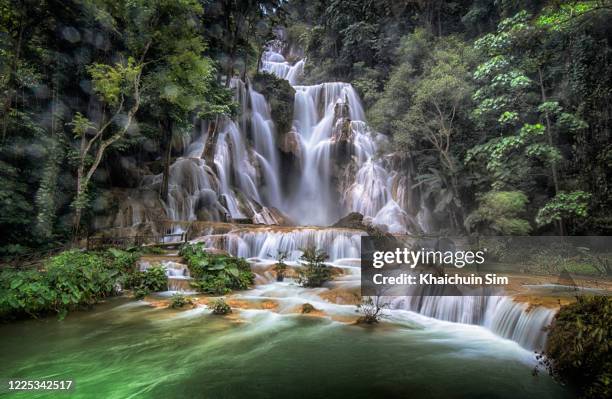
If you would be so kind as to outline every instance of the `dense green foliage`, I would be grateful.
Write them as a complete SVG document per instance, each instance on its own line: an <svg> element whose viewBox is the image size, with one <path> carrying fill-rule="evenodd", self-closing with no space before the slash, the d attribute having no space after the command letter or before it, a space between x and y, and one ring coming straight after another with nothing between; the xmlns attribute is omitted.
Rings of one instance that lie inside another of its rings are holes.
<svg viewBox="0 0 612 399"><path fill-rule="evenodd" d="M298 278L297 279L298 283L305 287L313 288L314 287L320 287L332 278L332 269L324 263L328 258L328 254L321 250L311 247L309 248L302 249L303 253L300 258L302 264L301 268L297 269Z"/></svg>
<svg viewBox="0 0 612 399"><path fill-rule="evenodd" d="M188 244L182 247L180 254L186 260L191 276L194 280L191 284L195 288L202 292L217 295L225 294L234 289L242 290L247 288L254 282L254 276L247 261L241 258L224 255L210 254L205 251L203 244L199 243L197 244Z"/></svg>
<svg viewBox="0 0 612 399"><path fill-rule="evenodd" d="M140 299L152 292L167 290L168 285L167 282L166 270L161 266L148 267L145 271L136 271L129 275L126 281L126 287L133 289L135 298Z"/></svg>
<svg viewBox="0 0 612 399"><path fill-rule="evenodd" d="M578 296L576 302L562 307L556 315L550 328L547 342L541 362L553 377L577 387L584 398L603 398L612 396L612 331L610 327L612 323L612 300L608 297L590 297Z"/></svg>
<svg viewBox="0 0 612 399"><path fill-rule="evenodd" d="M509 235L527 235L531 229L528 221L519 217L526 212L526 204L528 200L525 194L519 191L492 191L487 193L480 199L478 208L471 213L465 220L466 227L468 231L477 229L482 232L490 232L494 234Z"/></svg>
<svg viewBox="0 0 612 399"><path fill-rule="evenodd" d="M50 313L57 313L63 318L68 311L92 305L106 297L114 294L117 287L129 278L137 256L133 253L116 250L105 252L85 252L71 249L49 259L46 263L43 271L31 270L18 270L4 269L0 274L0 318L25 317L34 317Z"/></svg>

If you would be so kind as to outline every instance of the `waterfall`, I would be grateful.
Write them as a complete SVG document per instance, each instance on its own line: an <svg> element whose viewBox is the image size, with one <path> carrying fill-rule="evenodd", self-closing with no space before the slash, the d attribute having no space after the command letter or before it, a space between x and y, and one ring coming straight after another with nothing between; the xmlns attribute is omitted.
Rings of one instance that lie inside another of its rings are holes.
<svg viewBox="0 0 612 399"><path fill-rule="evenodd" d="M498 335L513 340L525 348L532 350L541 350L544 346L546 339L544 328L550 324L556 310L540 307L530 308L529 304L516 302L511 297L497 296L413 296L411 297L395 297L391 299L391 308L410 310L436 319L466 324L482 325Z"/></svg>
<svg viewBox="0 0 612 399"><path fill-rule="evenodd" d="M546 341L546 333L544 329L551 322L556 310L514 301L511 297L499 296L441 296L429 295L421 290L410 296L384 298L384 302L388 302L391 309L409 310L426 316L445 321L482 326L500 336L514 341L529 350L542 350ZM361 236L366 233L356 230L333 228L320 229L303 227L287 228L263 227L261 228L237 228L219 235L212 232L195 240L205 243L206 247L224 250L233 255L250 259L256 263L261 260L274 261L279 252L287 252L289 261L297 261L302 253L301 249L314 246L326 252L329 256L328 262L333 265L345 268L347 264L356 265L350 267L352 280L347 280L357 287L360 283L360 268L353 261L358 261L360 254Z"/></svg>
<svg viewBox="0 0 612 399"><path fill-rule="evenodd" d="M193 135L191 142L182 139L183 154L170 166L168 197L161 205L167 219L178 221L205 220L212 221L247 220L260 224L278 224L280 220L291 220L300 225L328 226L350 212L358 212L383 229L396 233L405 233L428 228L423 215L419 216L421 203L415 204L419 197L412 194L413 187L398 177L398 169L378 155L385 138L369 129L358 93L348 82L328 82L312 85L301 85L305 59L289 62L281 53L282 44L273 41L262 56L261 70L287 80L295 90L292 137L300 151L295 154L300 164L297 177L282 170L279 137L290 132L278 132L272 119L270 106L263 95L241 80L234 77L229 84L241 109L237 118L222 117ZM132 203L122 207L120 218L126 226L148 221L153 215L159 219L159 212L143 212L152 202L131 198ZM162 174L144 176L140 191L161 192ZM283 196L283 188L291 187L291 192Z"/></svg>
<svg viewBox="0 0 612 399"><path fill-rule="evenodd" d="M252 113L251 118L251 128L253 136L254 145L254 149L261 168L264 186L263 192L265 193L267 199L267 203L276 207L280 206L280 195L279 176L278 153L275 142L274 125L271 119L269 107L263 95L251 89L249 90Z"/></svg>
<svg viewBox="0 0 612 399"><path fill-rule="evenodd" d="M302 169L297 188L284 202L283 209L296 221L303 225L328 225L350 212L358 212L392 232L407 233L415 226L428 227L424 224L410 223L417 215L410 216L397 203L403 203L405 198L397 195L413 188L403 186L400 191L392 189L399 184L393 180L394 172L376 155L381 143L384 139L369 129L360 99L355 89L347 82L329 82L308 86L296 84L302 74L304 60L300 60L293 65L286 61L281 52L282 46L277 42L273 42L262 56L262 71L272 73L289 82L295 90L293 128L299 138ZM339 164L338 151L344 151L345 165ZM347 166L349 171L341 176L338 169ZM318 205L313 213L313 204Z"/></svg>
<svg viewBox="0 0 612 399"><path fill-rule="evenodd" d="M271 228L267 229L238 229L225 234L205 236L197 240L203 242L209 247L224 250L233 255L246 258L275 259L279 252L286 252L290 261L297 261L302 253L301 249L312 247L325 251L329 256L330 262L348 258L356 259L360 257L360 239L365 233L357 230L326 228L328 229L298 228L290 230L275 230Z"/></svg>

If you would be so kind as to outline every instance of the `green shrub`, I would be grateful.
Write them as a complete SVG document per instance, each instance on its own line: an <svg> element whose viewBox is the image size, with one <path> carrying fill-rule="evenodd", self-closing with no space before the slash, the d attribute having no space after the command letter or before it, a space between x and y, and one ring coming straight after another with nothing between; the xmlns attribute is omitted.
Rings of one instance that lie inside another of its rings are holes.
<svg viewBox="0 0 612 399"><path fill-rule="evenodd" d="M251 270L249 264L244 259L225 255L211 254L205 252L203 245L200 243L196 244L187 244L181 249L180 254L186 261L190 271L190 275L195 280L190 284L199 291L215 295L222 295L227 293L234 289L246 289L254 282L254 275Z"/></svg>
<svg viewBox="0 0 612 399"><path fill-rule="evenodd" d="M133 292L134 292L134 298L139 300L145 298L149 293L150 295L150 290L143 288L135 288Z"/></svg>
<svg viewBox="0 0 612 399"><path fill-rule="evenodd" d="M277 281L281 281L281 283L284 279L287 268L287 263L286 265L285 261L288 257L288 253L285 251L279 251L276 258L277 263L275 264L274 269L276 273L277 277Z"/></svg>
<svg viewBox="0 0 612 399"><path fill-rule="evenodd" d="M588 297L579 296L575 303L561 307L549 328L548 340L543 353L539 355L540 363L553 377L562 382L570 383L578 389L582 397L589 398L599 398L612 397L612 328L612 298L602 296Z"/></svg>
<svg viewBox="0 0 612 399"><path fill-rule="evenodd" d="M112 264L114 269L121 271L122 273L129 274L134 272L134 268L136 263L140 257L142 253L139 251L127 251L114 248L110 248L106 250L105 255L109 260Z"/></svg>
<svg viewBox="0 0 612 399"><path fill-rule="evenodd" d="M232 313L231 307L227 304L223 298L219 298L212 302L208 307L212 308L212 313L218 315L225 315L231 313Z"/></svg>
<svg viewBox="0 0 612 399"><path fill-rule="evenodd" d="M181 308L185 306L186 305L193 305L194 303L193 299L184 295L180 293L175 293L171 298L171 305L169 305L173 308Z"/></svg>
<svg viewBox="0 0 612 399"><path fill-rule="evenodd" d="M128 277L128 287L130 287L134 290L134 294L137 299L140 299L149 294L150 292L163 291L167 290L167 283L168 281L165 269L161 266L154 266L142 271L135 272Z"/></svg>
<svg viewBox="0 0 612 399"><path fill-rule="evenodd" d="M229 287L231 283L230 279L225 275L207 275L200 279L191 282L191 286L200 292L207 293L213 295L223 295L232 291Z"/></svg>
<svg viewBox="0 0 612 399"><path fill-rule="evenodd" d="M303 253L300 259L303 263L303 267L297 270L298 276L297 282L305 287L320 287L327 281L331 280L332 274L331 268L327 266L324 262L329 256L323 251L312 248L302 249Z"/></svg>
<svg viewBox="0 0 612 399"><path fill-rule="evenodd" d="M62 253L49 259L46 263L44 271L22 270L3 270L0 274L0 318L6 318L27 316L34 317L48 313L58 313L62 319L71 310L84 306L89 306L110 295L114 294L116 285L123 280L123 269L127 263L123 261L115 263L106 253L90 252L71 250Z"/></svg>
<svg viewBox="0 0 612 399"><path fill-rule="evenodd" d="M531 227L528 221L522 218L526 211L526 206L528 199L526 195L520 191L490 191L479 198L479 207L469 215L465 220L464 225L468 231L479 231L496 235L526 235L531 231Z"/></svg>

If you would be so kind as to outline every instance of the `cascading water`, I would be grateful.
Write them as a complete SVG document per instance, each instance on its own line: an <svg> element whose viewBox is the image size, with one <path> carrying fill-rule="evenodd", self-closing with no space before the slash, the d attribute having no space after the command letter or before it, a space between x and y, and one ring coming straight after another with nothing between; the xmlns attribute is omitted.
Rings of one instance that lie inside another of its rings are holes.
<svg viewBox="0 0 612 399"><path fill-rule="evenodd" d="M218 133L211 165L204 159L206 136L197 137L171 167L169 197L165 207L168 217L175 220L217 220L250 218L254 223L277 224L274 208L280 209L301 225L329 225L349 212L358 212L364 215L364 222L381 227L392 233L430 232L431 216L407 174L398 172L402 168L378 154L386 139L370 130L358 95L349 83L331 82L308 86L299 84L303 72L304 60L291 64L282 56L280 47L275 43L262 56L261 70L287 80L295 90L292 133L299 145L299 176L289 176L281 171L278 135L290 132L276 132L269 106L264 97L241 81L234 78L231 85L241 106L241 116L236 120L225 118L217 124ZM317 307L337 306L316 298L316 290L288 288L285 283L275 283L267 268L281 251L289 254L288 261L297 267L302 248L315 247L326 252L332 265L345 270L345 275L334 280L333 287L358 291L360 280L359 256L361 231L337 228L301 227L235 227L228 232L207 234L194 240L204 242L207 247L223 250L233 255L248 258L255 268L263 264L258 281L266 286L259 295L276 295L279 291L319 301ZM540 349L545 341L544 328L554 315L554 309L530 308L507 297L440 297L416 295L391 299L391 309L410 311L441 320L482 326L529 349ZM180 283L185 270L175 266L166 268L172 280ZM297 179L290 194L283 198L282 193L288 178ZM147 177L144 184L157 188L161 181L161 175Z"/></svg>
<svg viewBox="0 0 612 399"><path fill-rule="evenodd" d="M278 253L283 252L289 254L288 261L296 265L303 248L314 247L321 249L329 255L329 264L344 269L346 274L340 283L344 289L358 292L360 285L360 252L361 238L365 233L357 230L330 228L321 229L307 228L280 229L272 227L264 228L236 228L228 233L220 234L211 233L195 240L205 243L206 247L224 250L233 255L247 258L253 263L273 263ZM545 326L549 325L555 313L554 309L539 307L531 307L525 303L515 302L511 297L497 296L432 296L421 294L409 297L392 297L384 298L384 302L388 302L392 310L407 310L440 320L458 323L482 326L502 337L515 341L523 347L532 350L542 350L546 340ZM270 282L272 277L265 280Z"/></svg>
<svg viewBox="0 0 612 399"><path fill-rule="evenodd" d="M232 255L247 258L274 259L278 253L283 252L288 253L288 260L293 261L297 260L301 254L301 249L311 247L321 249L327 253L331 262L341 259L349 258L356 259L360 258L360 237L366 233L355 230L329 228L325 229L301 228L282 231L278 231L273 228L260 229L251 230L247 229L237 229L226 234L205 236L200 240L210 247L225 250Z"/></svg>
<svg viewBox="0 0 612 399"><path fill-rule="evenodd" d="M392 299L390 304L392 309L404 309L414 311L427 316L442 320L467 324L481 325L501 336L517 342L525 348L533 350L541 350L545 344L546 336L544 328L550 324L555 313L554 310L541 307L530 309L528 304L515 302L510 297L496 296L416 296L412 297L396 297Z"/></svg>
<svg viewBox="0 0 612 399"><path fill-rule="evenodd" d="M302 170L297 190L286 200L284 210L301 224L328 225L349 212L359 212L375 223L385 226L393 233L407 233L410 226L418 226L410 221L411 217L398 204L398 191L392 189L393 183L392 174L376 155L382 137L371 132L365 120L365 115L358 94L350 84L341 82L330 82L309 86L297 85L303 71L303 59L291 66L280 53L280 45L275 41L262 56L262 71L272 73L288 81L295 89L293 130L297 133L300 142ZM342 177L346 181L339 181L337 167L352 166L356 173L349 173ZM346 165L339 165L338 152L344 147L348 155ZM313 204L317 204L317 210L313 213ZM410 189L403 186L402 190Z"/></svg>

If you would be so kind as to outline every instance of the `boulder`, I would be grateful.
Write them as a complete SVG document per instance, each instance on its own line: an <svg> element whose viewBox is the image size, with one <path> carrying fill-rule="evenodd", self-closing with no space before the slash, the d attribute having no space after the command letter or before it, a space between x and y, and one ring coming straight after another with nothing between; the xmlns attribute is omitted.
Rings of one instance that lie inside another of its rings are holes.
<svg viewBox="0 0 612 399"><path fill-rule="evenodd" d="M347 215L341 218L335 223L331 226L333 227L348 228L366 230L367 226L363 222L363 215L357 212L352 212Z"/></svg>

